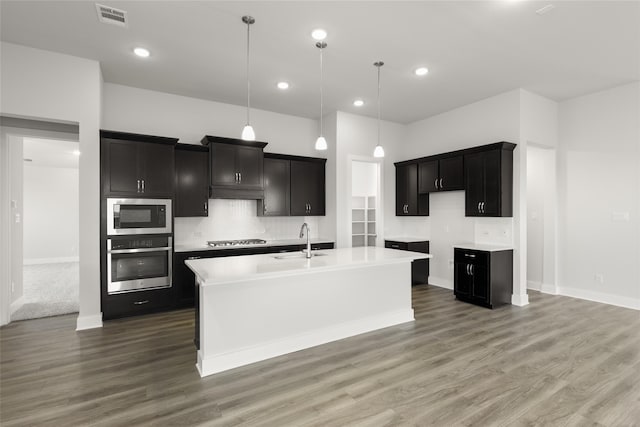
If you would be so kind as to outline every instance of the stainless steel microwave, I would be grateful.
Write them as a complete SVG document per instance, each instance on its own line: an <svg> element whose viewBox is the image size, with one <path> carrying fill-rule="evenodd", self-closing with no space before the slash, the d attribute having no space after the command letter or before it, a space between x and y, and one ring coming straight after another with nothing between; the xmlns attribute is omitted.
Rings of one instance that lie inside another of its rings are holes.
<svg viewBox="0 0 640 427"><path fill-rule="evenodd" d="M118 235L149 234L172 234L172 203L171 199L140 199L118 198L109 198L107 201L107 235L111 236Z"/></svg>

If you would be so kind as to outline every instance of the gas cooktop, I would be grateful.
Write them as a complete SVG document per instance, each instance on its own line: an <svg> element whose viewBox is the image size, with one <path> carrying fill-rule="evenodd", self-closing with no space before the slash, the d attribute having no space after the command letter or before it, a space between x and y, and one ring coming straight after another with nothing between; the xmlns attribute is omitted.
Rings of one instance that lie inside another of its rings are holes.
<svg viewBox="0 0 640 427"><path fill-rule="evenodd" d="M208 246L214 247L237 246L249 245L266 244L266 240L258 239L242 239L240 240L232 240L210 241L207 242Z"/></svg>

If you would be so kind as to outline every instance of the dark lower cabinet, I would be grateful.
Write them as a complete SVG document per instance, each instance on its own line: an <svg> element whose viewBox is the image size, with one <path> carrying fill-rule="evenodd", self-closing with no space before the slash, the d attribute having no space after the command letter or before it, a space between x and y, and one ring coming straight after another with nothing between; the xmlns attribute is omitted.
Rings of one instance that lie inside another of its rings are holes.
<svg viewBox="0 0 640 427"><path fill-rule="evenodd" d="M140 315L169 310L175 308L173 288L161 289L133 292L111 295L103 294L102 299L102 307L103 319L107 320L124 317Z"/></svg>
<svg viewBox="0 0 640 427"><path fill-rule="evenodd" d="M421 259L412 261L411 277L412 275L412 285L428 284L429 268L429 259ZM409 242L405 242L389 240L385 240L385 248L386 248L410 251L429 254L429 241Z"/></svg>
<svg viewBox="0 0 640 427"><path fill-rule="evenodd" d="M509 304L511 300L513 279L513 250L485 251L458 248L454 248L454 293L457 299L490 308L505 304Z"/></svg>
<svg viewBox="0 0 640 427"><path fill-rule="evenodd" d="M175 148L175 190L174 217L197 217L208 216L209 175L209 158L208 149L202 146L183 144L177 144Z"/></svg>

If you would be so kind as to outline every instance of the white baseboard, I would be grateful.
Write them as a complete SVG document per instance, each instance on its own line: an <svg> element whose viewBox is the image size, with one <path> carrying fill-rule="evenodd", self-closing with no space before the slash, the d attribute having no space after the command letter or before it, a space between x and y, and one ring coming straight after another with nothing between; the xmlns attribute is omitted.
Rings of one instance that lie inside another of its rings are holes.
<svg viewBox="0 0 640 427"><path fill-rule="evenodd" d="M41 258L23 259L23 265L51 264L60 263L79 262L79 256L75 256L73 257L67 257L45 258Z"/></svg>
<svg viewBox="0 0 640 427"><path fill-rule="evenodd" d="M619 296L600 292L592 291L563 286L558 288L558 294L571 297L622 307L636 310L640 310L640 299Z"/></svg>
<svg viewBox="0 0 640 427"><path fill-rule="evenodd" d="M428 284L447 289L453 290L453 282L450 280L442 278L437 277L430 275L428 278Z"/></svg>
<svg viewBox="0 0 640 427"><path fill-rule="evenodd" d="M81 315L78 316L77 321L76 331L96 328L100 328L103 326L102 319L102 313L96 315L81 316Z"/></svg>
<svg viewBox="0 0 640 427"><path fill-rule="evenodd" d="M24 303L24 298L25 297L21 296L20 297L11 303L9 309L10 316L14 314Z"/></svg>
<svg viewBox="0 0 640 427"><path fill-rule="evenodd" d="M529 304L528 294L512 294L511 303L512 305L519 306L525 306Z"/></svg>
<svg viewBox="0 0 640 427"><path fill-rule="evenodd" d="M557 291L556 286L551 284L547 284L535 281L527 281L527 289L538 291L549 294L556 295Z"/></svg>
<svg viewBox="0 0 640 427"><path fill-rule="evenodd" d="M368 332L404 323L414 321L414 314L413 309L407 309L334 325L278 340L239 349L230 353L219 354L203 358L201 349L197 353L197 369L201 377L210 375L278 356Z"/></svg>

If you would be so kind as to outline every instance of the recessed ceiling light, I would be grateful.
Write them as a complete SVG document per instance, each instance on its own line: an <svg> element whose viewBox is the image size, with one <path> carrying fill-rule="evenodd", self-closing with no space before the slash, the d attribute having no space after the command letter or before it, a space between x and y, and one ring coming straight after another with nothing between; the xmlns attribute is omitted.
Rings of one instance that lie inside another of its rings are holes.
<svg viewBox="0 0 640 427"><path fill-rule="evenodd" d="M414 71L417 76L423 76L427 74L428 74L428 68L424 67L419 67Z"/></svg>
<svg viewBox="0 0 640 427"><path fill-rule="evenodd" d="M81 152L79 150L75 150L71 153L76 156L80 156Z"/></svg>
<svg viewBox="0 0 640 427"><path fill-rule="evenodd" d="M289 83L284 81L282 81L277 83L277 87L282 90L285 90L289 88Z"/></svg>
<svg viewBox="0 0 640 427"><path fill-rule="evenodd" d="M327 36L327 32L323 29L314 29L311 34L314 39L320 41L324 40Z"/></svg>
<svg viewBox="0 0 640 427"><path fill-rule="evenodd" d="M357 107L360 107L364 105L364 101L360 99L356 99L355 101L354 99L353 105Z"/></svg>
<svg viewBox="0 0 640 427"><path fill-rule="evenodd" d="M141 47L138 47L134 49L134 53L138 56L144 58L146 58L150 56L150 51L146 49Z"/></svg>

